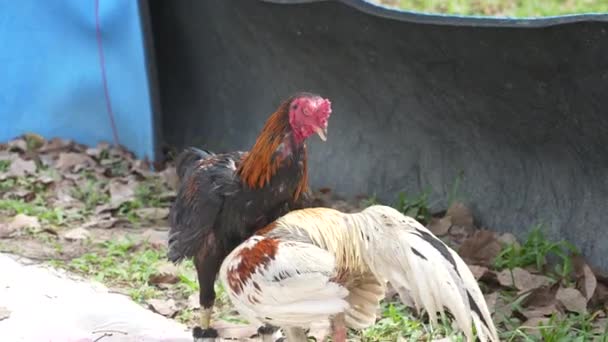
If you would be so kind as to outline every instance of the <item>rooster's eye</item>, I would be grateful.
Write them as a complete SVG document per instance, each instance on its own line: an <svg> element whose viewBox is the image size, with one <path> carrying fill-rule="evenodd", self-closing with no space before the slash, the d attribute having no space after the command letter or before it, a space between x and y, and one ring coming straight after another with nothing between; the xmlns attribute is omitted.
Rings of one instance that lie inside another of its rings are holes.
<svg viewBox="0 0 608 342"><path fill-rule="evenodd" d="M297 106L299 105L295 104L293 106L292 104L292 109L295 110L299 107Z"/></svg>

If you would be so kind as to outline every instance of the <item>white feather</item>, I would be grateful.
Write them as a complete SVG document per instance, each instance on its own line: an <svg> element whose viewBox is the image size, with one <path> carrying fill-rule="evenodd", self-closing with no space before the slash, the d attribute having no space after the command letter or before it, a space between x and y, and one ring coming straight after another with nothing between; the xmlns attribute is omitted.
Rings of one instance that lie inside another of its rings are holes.
<svg viewBox="0 0 608 342"><path fill-rule="evenodd" d="M243 291L238 293L231 288L227 279L229 271L238 265L239 253L242 249L252 245L264 238L255 236L237 248L224 260L220 272L220 278L224 285L232 302L240 313L251 321L266 322L284 327L295 326L303 327L302 322L314 322L326 320L331 316L344 311L348 308L348 303L343 299L349 295L346 288L330 280L334 274L335 268L335 259L332 254L314 245L296 242L280 242L273 260L266 267L258 268L244 285ZM255 297L256 301L250 301L250 296ZM255 288L254 282L260 289Z"/></svg>
<svg viewBox="0 0 608 342"><path fill-rule="evenodd" d="M470 270L458 255L418 222L390 207L375 205L352 215L325 208L312 208L293 211L276 221L276 227L263 236L254 236L238 247L224 261L220 275L237 310L250 320L288 327L308 327L314 322L327 320L337 313L345 313L345 322L350 327L360 329L374 324L379 302L384 296L386 282L390 282L398 291L403 302L425 310L433 323L437 323L437 314L443 314L447 307L469 342L473 340L472 326L475 326L480 341L500 341L482 293ZM265 267L259 268L245 283L242 292L238 293L228 287L227 273L235 269L242 260L239 254L242 249L250 247L265 238L280 240L275 258ZM340 285L333 279L340 274Z"/></svg>

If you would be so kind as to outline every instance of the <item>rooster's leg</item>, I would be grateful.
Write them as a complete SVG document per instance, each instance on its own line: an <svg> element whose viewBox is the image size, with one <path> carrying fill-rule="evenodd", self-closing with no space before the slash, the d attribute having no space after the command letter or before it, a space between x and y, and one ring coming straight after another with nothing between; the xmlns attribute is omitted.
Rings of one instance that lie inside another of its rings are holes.
<svg viewBox="0 0 608 342"><path fill-rule="evenodd" d="M195 341L210 339L211 340L218 337L218 331L211 327L211 319L215 298L214 283L222 261L220 250L215 248L210 250L209 249L203 250L197 255L194 261L197 273L199 284L200 322L200 326L193 329L193 336Z"/></svg>
<svg viewBox="0 0 608 342"><path fill-rule="evenodd" d="M346 342L346 335L347 337L346 329L344 313L340 313L333 318L332 323L333 342Z"/></svg>

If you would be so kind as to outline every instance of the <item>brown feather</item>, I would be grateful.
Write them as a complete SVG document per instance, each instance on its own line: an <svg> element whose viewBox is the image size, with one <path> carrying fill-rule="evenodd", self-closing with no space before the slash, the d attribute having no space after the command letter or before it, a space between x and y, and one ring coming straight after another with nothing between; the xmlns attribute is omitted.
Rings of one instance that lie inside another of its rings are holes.
<svg viewBox="0 0 608 342"><path fill-rule="evenodd" d="M290 130L289 117L289 105L293 99L292 97L282 103L274 114L270 116L253 146L248 154L244 156L242 161L238 167L237 174L245 184L251 188L255 189L263 187L270 182L271 177L275 174L283 160L280 156L273 156ZM307 175L307 159L306 148L304 145L303 171L303 175L294 193L294 200L298 199L302 193L308 189Z"/></svg>
<svg viewBox="0 0 608 342"><path fill-rule="evenodd" d="M289 100L280 105L278 110L270 116L251 150L243 159L237 171L237 173L244 183L251 188L261 188L268 182L279 166L280 160L272 160L273 155L283 141L284 135L288 132L289 128L288 108Z"/></svg>

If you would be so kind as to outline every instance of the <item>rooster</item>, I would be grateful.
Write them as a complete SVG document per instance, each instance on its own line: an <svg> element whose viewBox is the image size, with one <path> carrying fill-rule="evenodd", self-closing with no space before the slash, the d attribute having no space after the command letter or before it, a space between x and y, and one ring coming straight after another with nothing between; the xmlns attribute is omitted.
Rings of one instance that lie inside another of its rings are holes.
<svg viewBox="0 0 608 342"><path fill-rule="evenodd" d="M374 325L380 301L385 295L387 281L394 287L405 304L411 303L418 310L425 309L432 324L437 324L437 313L443 314L446 307L469 342L473 340L473 325L480 341L498 341L497 333L482 293L469 268L457 254L417 221L390 207L375 204L358 213L346 214L330 208L310 208L292 211L257 232L230 253L221 265L220 278L234 306L244 317L252 322L271 324L282 327L289 342L307 341L305 331L312 323L330 320L333 332L333 342L346 341L346 327L362 329Z"/></svg>
<svg viewBox="0 0 608 342"><path fill-rule="evenodd" d="M330 101L315 94L299 93L284 101L267 121L251 150L247 152L237 152L218 154L194 148L187 149L179 155L175 163L180 185L170 213L170 226L168 244L168 259L177 264L187 258L192 258L196 268L200 289L200 326L193 329L194 339L217 337L217 331L209 326L215 298L214 282L222 262L229 252L259 229L291 210L306 207L304 199L307 192L307 156L305 140L316 132L323 141L326 140L328 121L331 111Z"/></svg>

